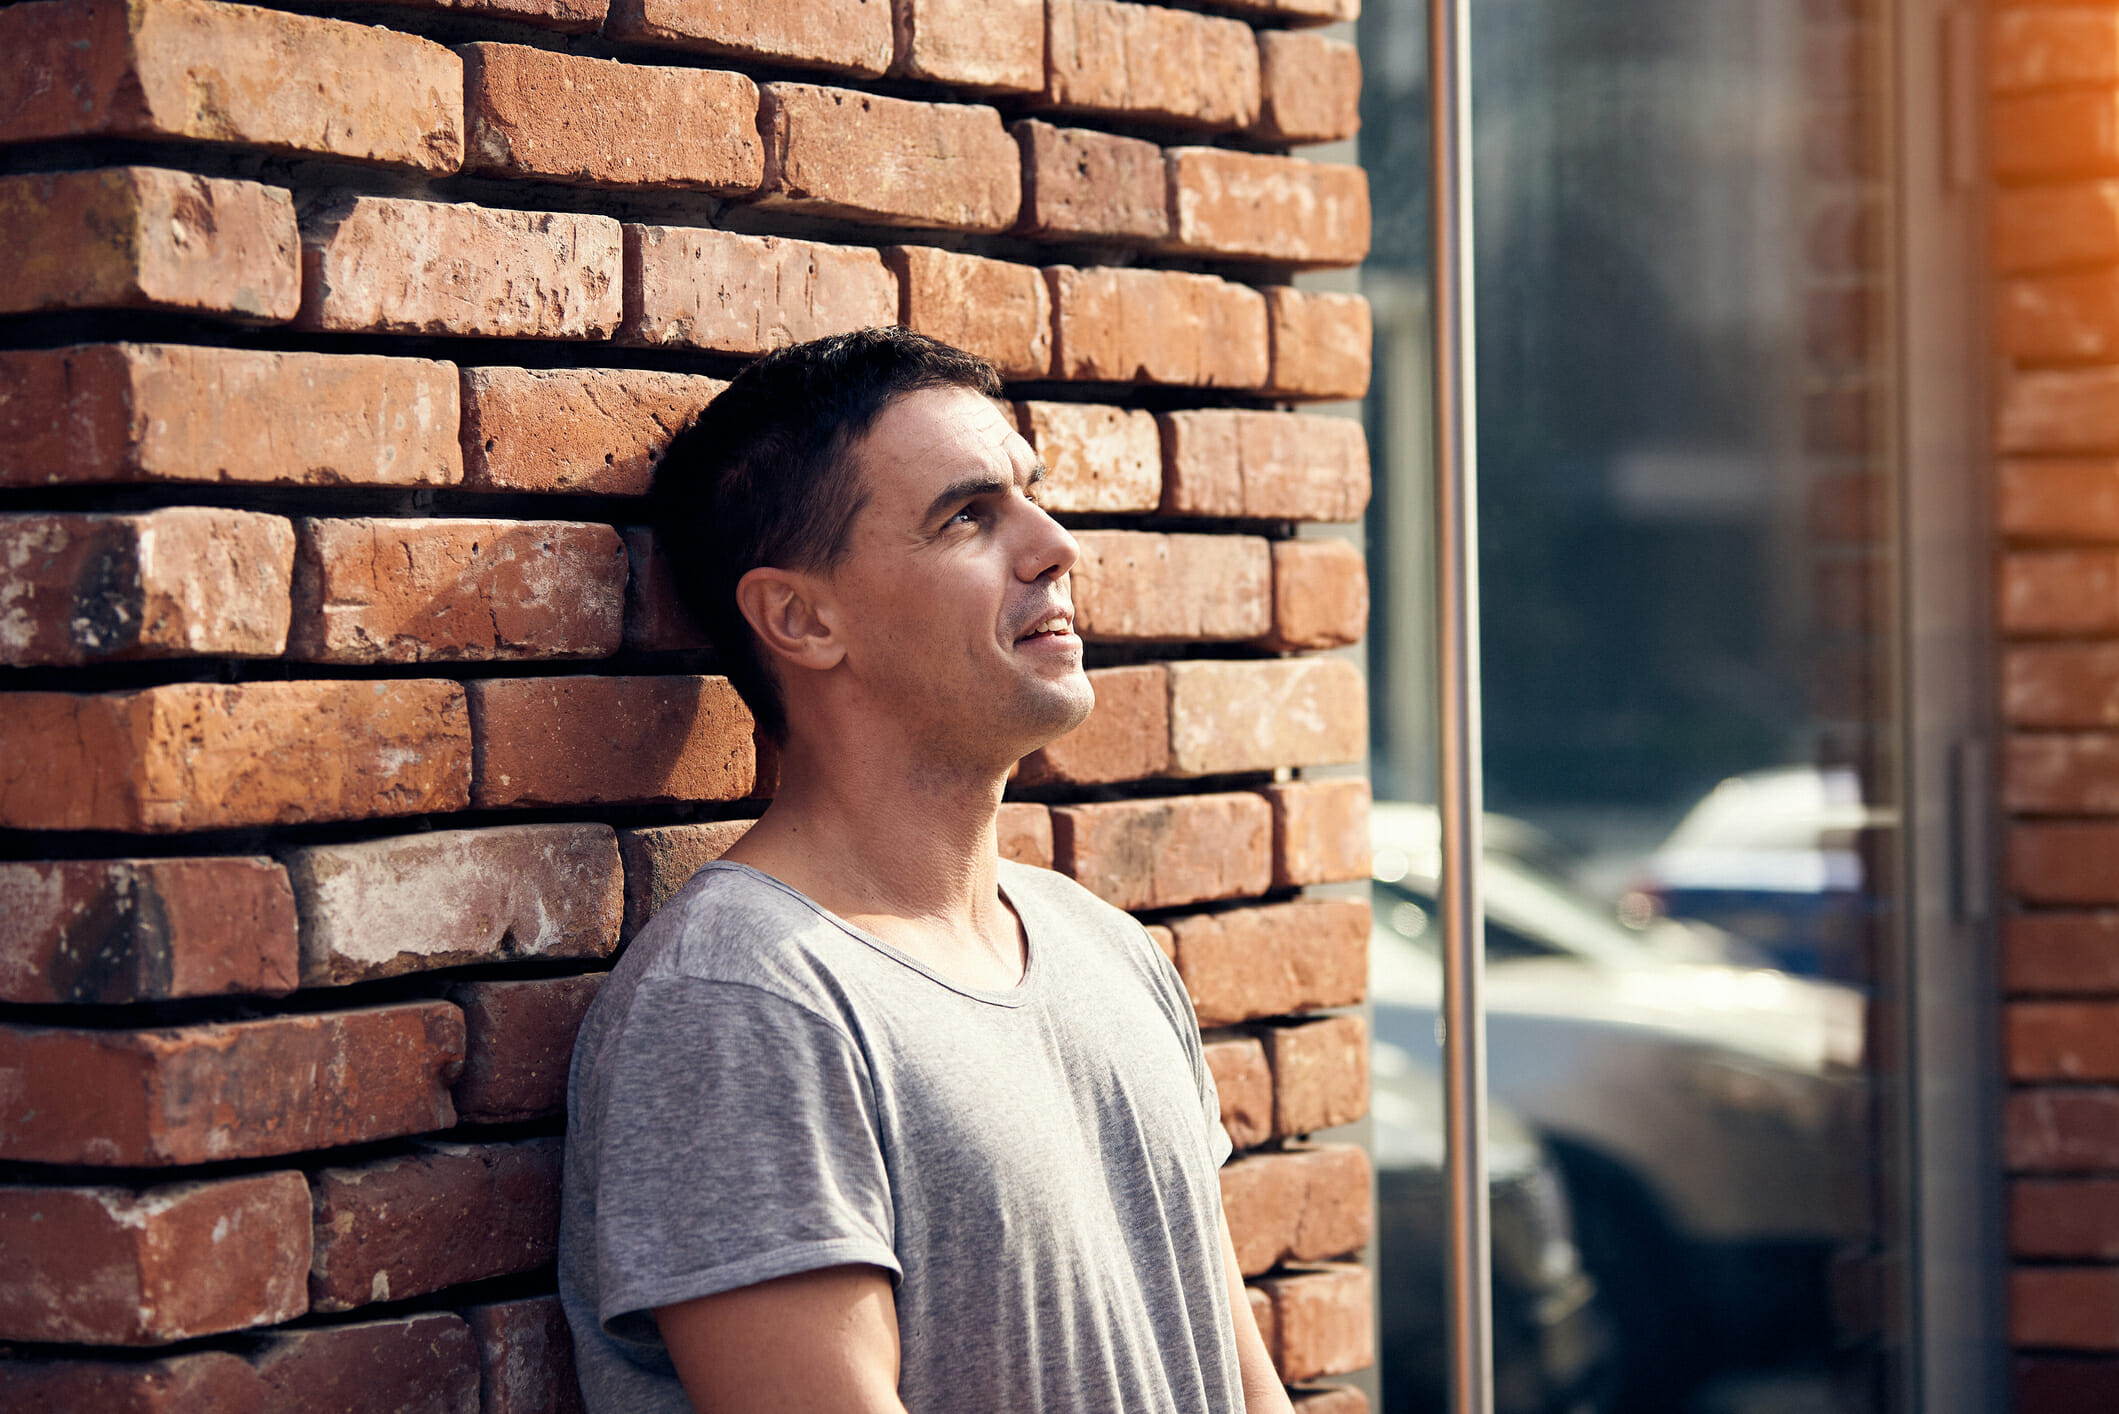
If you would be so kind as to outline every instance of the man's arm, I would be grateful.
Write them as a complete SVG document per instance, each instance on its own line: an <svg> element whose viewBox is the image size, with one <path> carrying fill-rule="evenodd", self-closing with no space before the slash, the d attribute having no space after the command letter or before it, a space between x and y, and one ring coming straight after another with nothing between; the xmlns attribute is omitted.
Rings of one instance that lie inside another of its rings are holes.
<svg viewBox="0 0 2119 1414"><path fill-rule="evenodd" d="M1292 1414L1292 1406L1257 1327L1224 1215L1221 1220L1221 1241L1224 1272L1229 1294L1246 1414Z"/></svg>
<svg viewBox="0 0 2119 1414"><path fill-rule="evenodd" d="M655 1317L688 1398L699 1414L776 1414L829 1409L837 1414L906 1414L897 1394L900 1348L890 1276L876 1266L850 1265L814 1270L656 1309Z"/></svg>

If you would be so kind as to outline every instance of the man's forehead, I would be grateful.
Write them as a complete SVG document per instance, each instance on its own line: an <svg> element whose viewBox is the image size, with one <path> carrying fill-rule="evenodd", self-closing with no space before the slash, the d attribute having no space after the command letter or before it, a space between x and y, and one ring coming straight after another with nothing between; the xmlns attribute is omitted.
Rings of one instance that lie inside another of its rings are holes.
<svg viewBox="0 0 2119 1414"><path fill-rule="evenodd" d="M1017 432L1007 404L967 388L923 389L894 399L870 427L858 448L862 466L881 490L885 481L914 494L929 483L942 484L980 466L1024 480L1041 468L1028 445Z"/></svg>

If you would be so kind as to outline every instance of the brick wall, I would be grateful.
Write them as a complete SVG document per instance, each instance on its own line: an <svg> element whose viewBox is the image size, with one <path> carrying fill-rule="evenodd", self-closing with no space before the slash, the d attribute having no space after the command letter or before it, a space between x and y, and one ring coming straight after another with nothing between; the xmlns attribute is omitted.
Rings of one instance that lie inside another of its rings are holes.
<svg viewBox="0 0 2119 1414"><path fill-rule="evenodd" d="M1363 633L1367 589L1359 554L1295 526L1360 518L1369 482L1359 424L1288 405L1361 396L1369 362L1364 302L1294 289L1293 271L1357 263L1369 233L1362 173L1287 153L1352 131L1360 70L1351 47L1305 27L1350 15L1353 0L1224 0L1207 12L1084 0L407 0L297 12L204 0L37 0L0 13L0 800L0 1405L13 1409L525 1411L574 1407L567 1338L551 1292L564 1074L574 1026L625 938L762 808L774 778L749 716L672 600L640 502L662 445L751 355L813 335L898 320L993 357L1084 552L1075 588L1101 706L1086 726L1026 762L1002 821L1009 855L1055 866L1149 921L1195 997L1236 1144L1224 1189L1254 1304L1284 1376L1303 1383L1370 1363L1369 1166L1360 1148L1305 1139L1365 1110L1365 1035L1355 1014L1365 984L1366 905L1305 889L1366 876L1365 785L1301 774L1364 752L1363 684L1336 649ZM1362 1408L1357 1392L1319 1387L1309 1414Z"/></svg>

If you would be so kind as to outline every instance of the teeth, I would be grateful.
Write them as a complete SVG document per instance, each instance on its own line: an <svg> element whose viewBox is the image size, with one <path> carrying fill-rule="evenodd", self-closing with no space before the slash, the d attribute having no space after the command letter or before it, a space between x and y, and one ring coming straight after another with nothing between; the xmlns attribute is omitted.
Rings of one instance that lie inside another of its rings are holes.
<svg viewBox="0 0 2119 1414"><path fill-rule="evenodd" d="M1063 617L1055 616L1033 626L1029 633L1034 634L1053 632L1066 632L1069 626L1069 621Z"/></svg>

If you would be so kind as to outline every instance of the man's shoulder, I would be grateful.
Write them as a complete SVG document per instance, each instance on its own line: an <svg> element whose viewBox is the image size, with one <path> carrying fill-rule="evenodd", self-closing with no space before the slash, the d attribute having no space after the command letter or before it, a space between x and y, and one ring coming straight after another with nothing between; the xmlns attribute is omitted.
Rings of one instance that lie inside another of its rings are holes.
<svg viewBox="0 0 2119 1414"><path fill-rule="evenodd" d="M1076 923L1137 933L1141 926L1131 915L1113 906L1070 877L1054 870L1004 859L999 864L999 883L1018 909L1027 909L1042 917L1053 917Z"/></svg>

